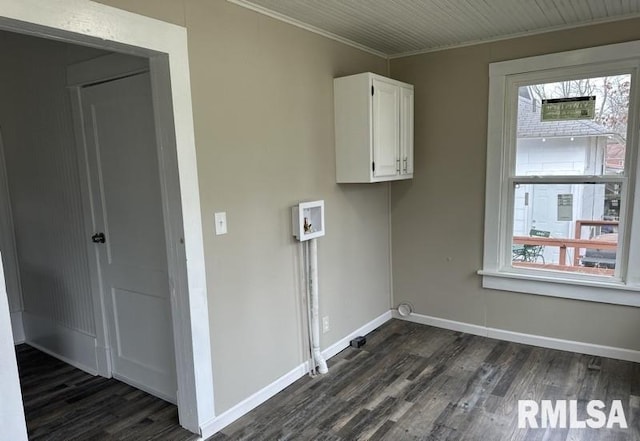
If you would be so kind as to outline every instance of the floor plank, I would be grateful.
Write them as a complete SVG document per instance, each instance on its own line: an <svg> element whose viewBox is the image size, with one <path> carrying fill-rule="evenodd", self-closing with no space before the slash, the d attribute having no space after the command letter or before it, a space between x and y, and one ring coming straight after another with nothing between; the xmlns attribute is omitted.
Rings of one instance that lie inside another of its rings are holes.
<svg viewBox="0 0 640 441"><path fill-rule="evenodd" d="M208 440L314 440L346 441L357 440L429 440L510 441L539 440L578 441L640 440L640 368L638 364L500 341L396 320L392 320L367 336L367 344L361 349L348 348L330 360L330 374L313 378L305 377ZM629 429L521 429L517 427L518 399L543 400L579 400L579 418L586 418L585 406L588 400L599 399L610 405L611 400L621 399L629 425Z"/></svg>
<svg viewBox="0 0 640 441"><path fill-rule="evenodd" d="M330 374L313 378L305 377L212 437L208 441L257 440L309 440L317 441L388 440L593 441L640 441L640 364L500 341L396 320L392 320L367 336L367 344L361 349L348 348L329 361ZM176 407L120 382L91 376L26 345L16 347L30 440L190 440L196 438L178 426ZM629 429L518 429L517 424L517 404L519 399L577 400L581 419L586 418L585 406L589 400L599 399L610 405L611 400L621 399Z"/></svg>
<svg viewBox="0 0 640 441"><path fill-rule="evenodd" d="M132 440L160 440L183 441L198 439L195 435L179 427L176 406L133 388L119 381L90 375L25 344L16 346L17 358L29 439L53 441L92 440L117 441Z"/></svg>

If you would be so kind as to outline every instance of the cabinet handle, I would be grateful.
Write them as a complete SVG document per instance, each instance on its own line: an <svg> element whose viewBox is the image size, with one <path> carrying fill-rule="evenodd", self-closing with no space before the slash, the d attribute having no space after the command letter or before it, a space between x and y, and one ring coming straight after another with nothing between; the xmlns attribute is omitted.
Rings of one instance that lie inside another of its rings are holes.
<svg viewBox="0 0 640 441"><path fill-rule="evenodd" d="M396 170L399 174L400 172L400 160L398 157L396 160Z"/></svg>
<svg viewBox="0 0 640 441"><path fill-rule="evenodd" d="M403 161L404 161L404 165L403 167L404 173L407 173L408 171L408 159L406 156Z"/></svg>

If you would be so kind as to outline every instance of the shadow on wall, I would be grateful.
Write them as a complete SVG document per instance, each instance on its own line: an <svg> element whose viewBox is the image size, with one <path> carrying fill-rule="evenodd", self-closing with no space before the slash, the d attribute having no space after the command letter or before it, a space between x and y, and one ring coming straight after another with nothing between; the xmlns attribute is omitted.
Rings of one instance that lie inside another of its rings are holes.
<svg viewBox="0 0 640 441"><path fill-rule="evenodd" d="M63 323L64 311L74 310L77 306L64 279L43 268L22 262L21 268L24 299L24 315L23 322L25 329L26 342L32 343L42 348L74 360L84 360L96 354L79 354L74 358L78 349L77 345L69 339L70 333L79 333L93 338L95 336L83 330L69 328ZM61 294L54 298L48 294L54 290ZM62 329L69 329L69 333L55 332ZM50 315L44 315L41 311L49 311ZM37 301L37 309L32 307ZM85 313L93 314L93 310ZM93 323L93 316L91 316L91 323Z"/></svg>

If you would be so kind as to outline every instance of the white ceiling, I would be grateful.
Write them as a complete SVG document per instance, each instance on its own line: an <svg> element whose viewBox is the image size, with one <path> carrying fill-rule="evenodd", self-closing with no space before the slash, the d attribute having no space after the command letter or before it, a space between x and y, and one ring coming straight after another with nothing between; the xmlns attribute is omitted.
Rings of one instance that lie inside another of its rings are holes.
<svg viewBox="0 0 640 441"><path fill-rule="evenodd" d="M235 3L383 56L393 57L451 47L596 23L640 16L640 0L228 0Z"/></svg>

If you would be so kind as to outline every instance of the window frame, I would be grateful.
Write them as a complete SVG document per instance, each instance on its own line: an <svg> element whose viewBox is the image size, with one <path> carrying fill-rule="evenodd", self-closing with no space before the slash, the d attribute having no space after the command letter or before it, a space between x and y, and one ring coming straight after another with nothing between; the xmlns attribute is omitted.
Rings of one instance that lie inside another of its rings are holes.
<svg viewBox="0 0 640 441"><path fill-rule="evenodd" d="M489 85L484 250L483 268L479 272L483 279L483 287L518 292L625 305L640 306L640 203L634 204L634 195L640 195L638 149L638 139L640 95L640 40L625 43L596 47L493 63L489 66ZM625 173L621 175L537 177L515 175L516 135L518 86L614 74L631 74ZM617 251L618 259L614 277L606 277L546 270L540 270L512 267L510 250L513 230L513 203L514 183L524 181L531 183L569 182L573 183L621 181L622 185L620 224L620 240Z"/></svg>

